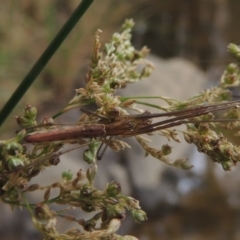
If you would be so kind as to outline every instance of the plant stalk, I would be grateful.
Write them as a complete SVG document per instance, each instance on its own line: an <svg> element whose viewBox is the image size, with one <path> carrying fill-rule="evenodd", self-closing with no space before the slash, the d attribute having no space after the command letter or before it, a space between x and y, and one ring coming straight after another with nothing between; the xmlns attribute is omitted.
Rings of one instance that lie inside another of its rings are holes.
<svg viewBox="0 0 240 240"><path fill-rule="evenodd" d="M1 110L0 115L0 127L20 100L28 89L32 84L40 73L44 68L54 54L71 31L93 2L95 0L82 0L82 1L72 14L68 20L61 29L40 57L22 81L21 83Z"/></svg>

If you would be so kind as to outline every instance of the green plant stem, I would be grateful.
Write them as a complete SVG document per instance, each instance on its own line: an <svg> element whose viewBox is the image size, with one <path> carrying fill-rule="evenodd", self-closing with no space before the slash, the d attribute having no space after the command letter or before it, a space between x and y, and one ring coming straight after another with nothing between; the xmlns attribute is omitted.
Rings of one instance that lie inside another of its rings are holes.
<svg viewBox="0 0 240 240"><path fill-rule="evenodd" d="M35 208L36 206L36 204L21 203L17 201L13 201L3 198L0 199L5 203L10 204L12 206L16 205L17 206L22 207L26 207Z"/></svg>
<svg viewBox="0 0 240 240"><path fill-rule="evenodd" d="M153 108L160 109L166 111L166 108L153 104L151 104L146 102L138 101L134 102L141 105L143 105L148 106Z"/></svg>
<svg viewBox="0 0 240 240"><path fill-rule="evenodd" d="M82 0L82 1L59 32L58 33L53 40L46 49L41 56L33 66L29 72L15 91L10 98L3 108L0 113L0 127L20 100L31 85L46 65L68 35L93 2L95 0Z"/></svg>
<svg viewBox="0 0 240 240"><path fill-rule="evenodd" d="M123 102L129 99L159 99L160 98L161 100L161 97L157 96L135 96L131 97L122 97L119 99ZM162 107L158 105L153 104L146 102L139 101L137 100L135 103L147 106L154 108L159 109L166 111L166 108L164 107Z"/></svg>

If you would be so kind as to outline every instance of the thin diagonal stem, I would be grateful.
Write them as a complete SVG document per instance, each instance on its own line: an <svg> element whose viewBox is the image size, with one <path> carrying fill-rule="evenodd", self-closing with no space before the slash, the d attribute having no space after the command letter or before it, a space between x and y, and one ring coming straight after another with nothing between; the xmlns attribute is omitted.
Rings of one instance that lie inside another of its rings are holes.
<svg viewBox="0 0 240 240"><path fill-rule="evenodd" d="M93 2L95 0L82 0L82 1L59 32L37 61L23 80L19 86L12 95L1 111L0 114L0 127L12 111L22 97L46 65L68 35Z"/></svg>

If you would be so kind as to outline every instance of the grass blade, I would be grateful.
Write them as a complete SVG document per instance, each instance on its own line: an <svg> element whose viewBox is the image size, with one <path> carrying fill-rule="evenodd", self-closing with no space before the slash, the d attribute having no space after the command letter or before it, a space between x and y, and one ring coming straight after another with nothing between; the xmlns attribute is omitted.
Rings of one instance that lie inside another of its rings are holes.
<svg viewBox="0 0 240 240"><path fill-rule="evenodd" d="M29 72L22 81L3 108L0 113L0 127L6 119L20 100L31 85L43 69L54 54L71 31L79 20L84 14L93 2L95 0L82 0L82 1L72 14L68 20L58 33L53 40L46 49L41 56L33 66Z"/></svg>

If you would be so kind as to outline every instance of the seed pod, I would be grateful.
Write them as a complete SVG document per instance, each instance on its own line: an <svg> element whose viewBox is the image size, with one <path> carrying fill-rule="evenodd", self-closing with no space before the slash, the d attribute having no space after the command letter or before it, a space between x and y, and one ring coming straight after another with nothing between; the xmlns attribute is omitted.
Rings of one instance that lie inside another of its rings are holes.
<svg viewBox="0 0 240 240"><path fill-rule="evenodd" d="M31 106L32 105L27 105L24 110L24 116L29 119L35 119L37 114L37 110L36 108Z"/></svg>
<svg viewBox="0 0 240 240"><path fill-rule="evenodd" d="M227 67L226 69L229 74L232 74L236 72L234 71L236 71L238 67L237 64L233 63L230 63Z"/></svg>
<svg viewBox="0 0 240 240"><path fill-rule="evenodd" d="M22 116L18 116L16 117L17 123L21 126L25 128L32 127L33 127L37 125L37 122L34 120L26 118L28 117Z"/></svg>
<svg viewBox="0 0 240 240"><path fill-rule="evenodd" d="M55 155L49 159L49 162L50 164L55 166L59 164L60 162L60 157L57 155Z"/></svg>
<svg viewBox="0 0 240 240"><path fill-rule="evenodd" d="M191 138L189 134L185 134L185 132L183 135L186 142L190 144L192 143L192 142Z"/></svg>
<svg viewBox="0 0 240 240"><path fill-rule="evenodd" d="M133 209L131 212L131 214L135 222L136 221L137 223L141 223L143 221L147 220L147 216L145 212L143 210L139 209L135 210L137 209Z"/></svg>
<svg viewBox="0 0 240 240"><path fill-rule="evenodd" d="M44 196L44 200L47 201L49 199L51 191L51 188L49 188L45 191Z"/></svg>
<svg viewBox="0 0 240 240"><path fill-rule="evenodd" d="M124 107L128 107L135 103L136 101L136 99L129 99L127 100L123 102L122 102L121 106Z"/></svg>
<svg viewBox="0 0 240 240"><path fill-rule="evenodd" d="M112 183L108 184L106 191L106 194L109 196L115 197L116 196L121 192L121 186L120 184L115 182L110 182Z"/></svg>
<svg viewBox="0 0 240 240"><path fill-rule="evenodd" d="M39 184L33 184L29 186L25 191L31 192L36 190L39 189Z"/></svg>
<svg viewBox="0 0 240 240"><path fill-rule="evenodd" d="M92 212L96 210L95 207L90 204L83 204L81 207L83 211L88 212Z"/></svg>
<svg viewBox="0 0 240 240"><path fill-rule="evenodd" d="M240 49L236 44L232 44L232 43L228 45L228 51L238 59L240 59Z"/></svg>
<svg viewBox="0 0 240 240"><path fill-rule="evenodd" d="M86 176L89 182L92 183L92 181L93 181L97 171L97 166L95 163L94 167L91 167L87 169Z"/></svg>
<svg viewBox="0 0 240 240"><path fill-rule="evenodd" d="M166 144L162 146L161 150L163 155L169 155L172 151L172 147L167 144Z"/></svg>
<svg viewBox="0 0 240 240"><path fill-rule="evenodd" d="M227 162L222 162L221 164L224 170L226 171L230 171L232 166L235 165L230 161L225 161Z"/></svg>

